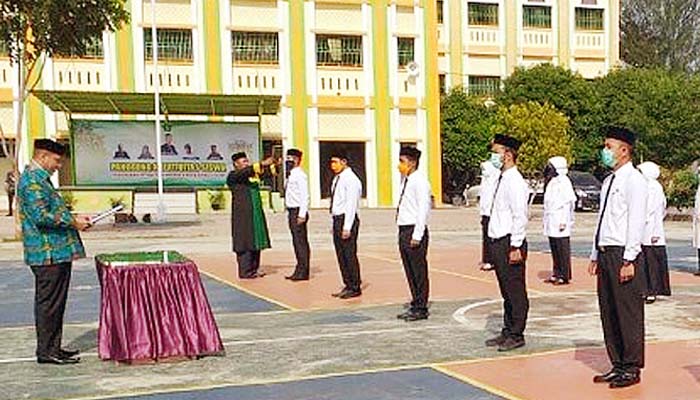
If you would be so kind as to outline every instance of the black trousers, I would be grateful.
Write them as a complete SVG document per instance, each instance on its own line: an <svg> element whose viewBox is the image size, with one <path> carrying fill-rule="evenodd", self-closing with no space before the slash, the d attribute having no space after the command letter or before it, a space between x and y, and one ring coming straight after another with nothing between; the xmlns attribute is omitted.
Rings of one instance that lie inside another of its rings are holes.
<svg viewBox="0 0 700 400"><path fill-rule="evenodd" d="M571 270L571 258L570 237L549 237L549 241L553 262L553 276L560 278L567 282L571 280L572 271Z"/></svg>
<svg viewBox="0 0 700 400"><path fill-rule="evenodd" d="M427 253L429 241L429 233L426 227L421 241L419 245L415 247L410 246L411 241L414 230L414 225L407 226L399 226L399 231L398 240L399 250L412 297L411 306L411 310L422 313L427 311L429 292L429 281L428 272Z"/></svg>
<svg viewBox="0 0 700 400"><path fill-rule="evenodd" d="M240 278L248 278L253 276L257 273L260 266L260 250L251 250L249 251L236 252L237 257L238 271Z"/></svg>
<svg viewBox="0 0 700 400"><path fill-rule="evenodd" d="M36 356L41 357L54 356L58 355L61 345L63 321L71 275L72 262L41 266L30 266L35 278L35 296L34 309L37 341Z"/></svg>
<svg viewBox="0 0 700 400"><path fill-rule="evenodd" d="M642 246L642 250L644 258L644 269L646 280L646 294L650 296L656 296L660 295L671 296L670 279L668 265L667 251L666 246Z"/></svg>
<svg viewBox="0 0 700 400"><path fill-rule="evenodd" d="M344 220L344 215L333 216L333 239L335 251L340 269L345 289L356 291L360 291L361 283L360 270L359 261L357 257L357 243L360 221L356 216L351 229L350 236L347 240L341 238Z"/></svg>
<svg viewBox="0 0 700 400"><path fill-rule="evenodd" d="M598 262L597 290L603 330L606 347L609 358L614 368L628 372L637 373L644 367L644 276L640 265L643 261L641 255L635 263L635 275L633 279L625 283L619 283L619 273L623 263L624 248L620 246L606 246L599 251Z"/></svg>
<svg viewBox="0 0 700 400"><path fill-rule="evenodd" d="M296 222L299 215L299 208L288 208L288 225L292 236L292 240L296 259L296 267L293 275L300 278L309 278L309 270L310 250L308 240L307 225L309 217L307 212L305 223L299 224Z"/></svg>
<svg viewBox="0 0 700 400"><path fill-rule="evenodd" d="M488 229L490 218L489 216L485 216L481 215L482 239L482 257L481 261L485 264L487 263L492 264L490 253L489 255L489 248L488 241L489 243L488 233Z"/></svg>
<svg viewBox="0 0 700 400"><path fill-rule="evenodd" d="M523 338L529 307L529 303L526 286L526 261L516 264L509 264L510 240L510 235L497 239L489 239L490 254L495 268L500 290L503 300L504 313L503 320L503 326L501 334L506 337L510 337L518 340ZM521 248L524 258L526 258L527 252L527 242L524 241Z"/></svg>

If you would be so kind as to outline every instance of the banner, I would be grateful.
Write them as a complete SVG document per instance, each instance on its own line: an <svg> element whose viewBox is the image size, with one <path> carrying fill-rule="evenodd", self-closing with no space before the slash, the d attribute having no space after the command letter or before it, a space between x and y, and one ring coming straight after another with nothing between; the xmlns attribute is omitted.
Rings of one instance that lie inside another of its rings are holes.
<svg viewBox="0 0 700 400"><path fill-rule="evenodd" d="M75 184L87 186L157 186L156 144L153 121L118 121L72 120L73 157L75 169ZM258 123L226 123L190 121L172 121L167 132L162 129L161 146L164 186L223 186L231 166L231 154L244 150L252 161L257 161L259 156Z"/></svg>

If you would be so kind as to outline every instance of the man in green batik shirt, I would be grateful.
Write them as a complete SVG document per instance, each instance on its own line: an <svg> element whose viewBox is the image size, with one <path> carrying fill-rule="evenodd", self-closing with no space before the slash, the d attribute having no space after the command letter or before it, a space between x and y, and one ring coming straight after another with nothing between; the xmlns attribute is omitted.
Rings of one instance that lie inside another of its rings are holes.
<svg viewBox="0 0 700 400"><path fill-rule="evenodd" d="M30 266L35 278L35 300L34 309L37 339L36 362L62 365L78 363L77 350L61 349L62 327L72 268L72 260L86 256L78 231L87 229L91 224L89 216L74 217L67 208L63 198L50 182L50 178L61 166L66 150L64 146L50 139L39 139L34 142L34 152L32 160L20 177L18 185L18 210L22 229L25 263Z"/></svg>
<svg viewBox="0 0 700 400"><path fill-rule="evenodd" d="M265 173L277 174L272 156L260 162L251 164L245 152L239 152L232 155L233 167L227 178L227 184L232 193L232 226L233 250L237 256L239 279L252 279L264 276L263 272L259 271L260 263L260 251L271 247L269 235L260 197L259 182L259 177Z"/></svg>

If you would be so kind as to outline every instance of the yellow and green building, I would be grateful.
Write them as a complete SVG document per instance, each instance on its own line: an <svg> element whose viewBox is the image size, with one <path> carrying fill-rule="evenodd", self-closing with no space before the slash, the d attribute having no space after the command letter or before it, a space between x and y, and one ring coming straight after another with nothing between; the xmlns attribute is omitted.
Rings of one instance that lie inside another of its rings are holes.
<svg viewBox="0 0 700 400"><path fill-rule="evenodd" d="M587 78L602 75L618 62L618 41L619 0L482 0L478 1L390 0L158 0L153 11L149 0L129 0L130 24L92 44L87 57L48 59L38 89L45 91L151 93L157 83L162 93L209 95L279 96L278 113L263 116L259 125L265 152L281 154L284 148L297 147L305 152L304 166L308 170L312 207L328 205L330 178L327 160L333 146L344 146L365 185L365 202L368 207L393 207L398 201L400 184L396 166L401 146L417 146L424 154L421 165L430 179L437 202L441 199L441 159L439 113L440 91L462 84L473 92L488 93L517 66L549 62L573 68ZM49 137L69 140L69 119L64 112L54 112L33 95L26 103L23 138ZM6 137L13 138L16 113L12 101L16 93L17 69L0 56L0 123ZM150 57L152 44L151 28L153 13L158 34L159 64L157 72ZM170 117L174 119L208 119L218 121L247 121L251 117L229 116ZM71 114L71 118L147 119L143 116L102 116ZM59 178L63 186L72 184L69 162ZM0 158L0 169L7 169L7 159Z"/></svg>

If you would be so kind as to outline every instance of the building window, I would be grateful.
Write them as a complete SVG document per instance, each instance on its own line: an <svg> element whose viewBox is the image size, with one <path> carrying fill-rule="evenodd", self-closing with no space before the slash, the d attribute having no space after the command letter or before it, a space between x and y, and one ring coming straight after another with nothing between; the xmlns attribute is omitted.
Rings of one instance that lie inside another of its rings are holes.
<svg viewBox="0 0 700 400"><path fill-rule="evenodd" d="M443 72L443 74L439 74L439 93L442 94L446 94L446 76Z"/></svg>
<svg viewBox="0 0 700 400"><path fill-rule="evenodd" d="M501 83L500 77L492 76L469 76L469 80L468 93L472 95L491 95L499 91Z"/></svg>
<svg viewBox="0 0 700 400"><path fill-rule="evenodd" d="M398 40L398 64L400 68L404 68L409 63L414 61L414 38L403 38L399 37Z"/></svg>
<svg viewBox="0 0 700 400"><path fill-rule="evenodd" d="M597 0L582 0L581 3L583 5L597 5Z"/></svg>
<svg viewBox="0 0 700 400"><path fill-rule="evenodd" d="M232 53L234 63L274 64L278 64L278 34L273 32L248 32L234 31L232 34Z"/></svg>
<svg viewBox="0 0 700 400"><path fill-rule="evenodd" d="M84 54L80 55L75 52L71 52L71 54L65 55L56 55L59 57L77 58L92 59L96 59L103 58L104 56L103 41L101 36L92 39L84 41L83 45L85 46Z"/></svg>
<svg viewBox="0 0 700 400"><path fill-rule="evenodd" d="M2 40L0 40L0 57L5 57L9 56L9 49L6 42Z"/></svg>
<svg viewBox="0 0 700 400"><path fill-rule="evenodd" d="M362 56L363 52L362 47L362 36L324 35L317 35L316 44L317 65L322 66L335 66L358 67L362 67L363 63Z"/></svg>
<svg viewBox="0 0 700 400"><path fill-rule="evenodd" d="M437 16L437 20L438 24L442 24L443 22L443 13L444 1L440 0L437 0L436 2Z"/></svg>
<svg viewBox="0 0 700 400"><path fill-rule="evenodd" d="M596 31L602 31L604 28L604 9L580 8L575 8L575 21L577 30Z"/></svg>
<svg viewBox="0 0 700 400"><path fill-rule="evenodd" d="M545 6L523 6L523 26L526 28L543 28L547 29L552 27L551 19L551 7Z"/></svg>
<svg viewBox="0 0 700 400"><path fill-rule="evenodd" d="M498 4L478 3L469 2L468 5L468 24L471 26L498 26L499 22L498 9Z"/></svg>
<svg viewBox="0 0 700 400"><path fill-rule="evenodd" d="M193 61L192 42L192 31L187 29L167 29L157 28L158 50L158 55L159 59L168 60L172 60ZM152 33L150 28L144 28L144 37L145 59L152 60L152 48L153 42Z"/></svg>

